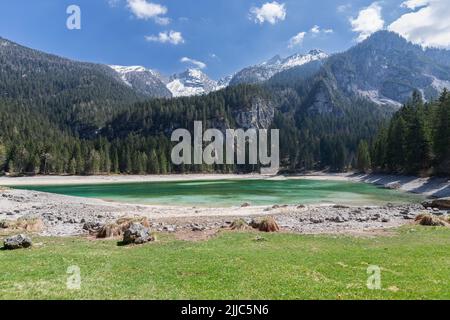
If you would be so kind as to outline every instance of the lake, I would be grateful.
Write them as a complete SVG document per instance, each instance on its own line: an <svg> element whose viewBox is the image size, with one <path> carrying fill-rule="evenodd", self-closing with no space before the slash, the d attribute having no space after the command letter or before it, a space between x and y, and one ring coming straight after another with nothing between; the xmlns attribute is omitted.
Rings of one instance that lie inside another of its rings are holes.
<svg viewBox="0 0 450 320"><path fill-rule="evenodd" d="M223 207L238 206L246 202L256 205L293 204L334 204L367 206L372 205L381 205L389 203L398 204L415 203L424 200L423 196L381 188L370 184L340 181L305 180L293 179L278 180L264 179L251 179L245 180L237 179L235 180L181 181L159 182L131 183L75 185L34 186L16 187L20 189L25 189L79 197L96 198L112 201L140 204L213 207Z"/></svg>

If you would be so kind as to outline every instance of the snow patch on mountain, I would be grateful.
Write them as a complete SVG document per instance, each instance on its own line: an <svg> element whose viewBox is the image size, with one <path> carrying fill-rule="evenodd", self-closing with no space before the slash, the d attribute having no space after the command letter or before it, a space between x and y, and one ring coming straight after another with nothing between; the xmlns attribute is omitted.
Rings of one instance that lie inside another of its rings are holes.
<svg viewBox="0 0 450 320"><path fill-rule="evenodd" d="M442 80L437 78L437 77L430 75L430 76L432 79L432 87L436 89L437 91L441 92L445 89L450 90L450 81Z"/></svg>
<svg viewBox="0 0 450 320"><path fill-rule="evenodd" d="M109 67L115 71L123 82L134 89L139 93L153 97L162 98L167 98L172 97L172 95L165 85L163 77L157 72L153 70L146 68L142 66L128 66L110 65Z"/></svg>
<svg viewBox="0 0 450 320"><path fill-rule="evenodd" d="M231 81L231 84L250 83L259 83L268 80L278 73L316 61L321 61L327 59L330 55L320 50L312 50L307 54L295 54L286 58L281 58L278 54L269 60L257 65L243 69L235 75Z"/></svg>
<svg viewBox="0 0 450 320"><path fill-rule="evenodd" d="M399 107L403 106L400 102L381 96L378 90L358 90L358 94L362 97L367 99L373 102L378 105L382 106L389 105Z"/></svg>
<svg viewBox="0 0 450 320"><path fill-rule="evenodd" d="M182 73L174 75L170 78L167 84L167 88L172 92L173 97L178 97L198 95L205 94L218 90L218 82L212 80L204 73L198 69L191 68Z"/></svg>

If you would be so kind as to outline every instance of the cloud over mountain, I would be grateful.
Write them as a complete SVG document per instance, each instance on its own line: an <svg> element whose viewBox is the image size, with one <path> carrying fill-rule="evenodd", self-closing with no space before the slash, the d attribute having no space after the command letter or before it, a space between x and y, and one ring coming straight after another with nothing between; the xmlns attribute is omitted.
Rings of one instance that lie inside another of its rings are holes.
<svg viewBox="0 0 450 320"><path fill-rule="evenodd" d="M410 0L402 3L402 7L407 8L413 11L403 15L391 24L387 29L399 33L407 39L422 46L448 48L450 47L450 6L448 0Z"/></svg>

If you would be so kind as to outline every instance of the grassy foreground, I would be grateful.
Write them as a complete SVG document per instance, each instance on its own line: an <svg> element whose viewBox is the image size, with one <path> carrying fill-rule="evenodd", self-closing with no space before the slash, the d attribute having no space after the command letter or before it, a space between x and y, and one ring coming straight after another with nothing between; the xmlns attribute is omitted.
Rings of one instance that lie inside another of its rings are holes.
<svg viewBox="0 0 450 320"><path fill-rule="evenodd" d="M347 236L306 236L287 234L260 234L266 241L255 241L256 233L231 233L225 232L216 238L202 242L188 242L178 241L168 236L162 236L157 243L133 247L119 247L116 241L95 241L78 238L35 238L36 247L30 249L11 251L0 251L0 299L221 299L432 299L437 298L450 299L450 229L427 227L409 226L397 230L393 236L381 236L374 238L358 238ZM381 290L367 290L367 269L368 265L378 265L381 269ZM66 283L68 277L67 268L72 265L78 265L81 271L81 289L77 291L67 290Z"/></svg>

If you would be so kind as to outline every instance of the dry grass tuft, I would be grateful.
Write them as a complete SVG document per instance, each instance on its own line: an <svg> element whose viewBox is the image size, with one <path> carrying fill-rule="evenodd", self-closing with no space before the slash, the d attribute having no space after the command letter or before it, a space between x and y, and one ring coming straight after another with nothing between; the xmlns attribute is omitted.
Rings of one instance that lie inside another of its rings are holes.
<svg viewBox="0 0 450 320"><path fill-rule="evenodd" d="M143 225L144 227L149 228L152 226L146 217L121 217L123 218L119 218L116 222L118 225L122 226L126 229L127 228L133 223L139 223Z"/></svg>
<svg viewBox="0 0 450 320"><path fill-rule="evenodd" d="M260 221L252 221L251 226L256 229L257 229L262 232L277 232L280 230L279 226L276 221L273 217L267 217L265 218L264 218Z"/></svg>
<svg viewBox="0 0 450 320"><path fill-rule="evenodd" d="M96 237L99 238L105 239L106 238L112 238L122 236L124 231L122 227L116 223L108 223L101 227L98 231Z"/></svg>
<svg viewBox="0 0 450 320"><path fill-rule="evenodd" d="M15 221L8 221L6 220L0 221L0 228L5 229L18 230L22 231L35 232L41 232L45 227L45 225L41 218L21 218Z"/></svg>
<svg viewBox="0 0 450 320"><path fill-rule="evenodd" d="M445 222L444 218L440 218L427 214L420 214L415 218L415 222L421 225L426 226L448 226L448 223Z"/></svg>
<svg viewBox="0 0 450 320"><path fill-rule="evenodd" d="M238 219L234 221L233 221L231 225L230 226L231 230L246 230L250 229L250 227L246 222L246 221L242 219Z"/></svg>

